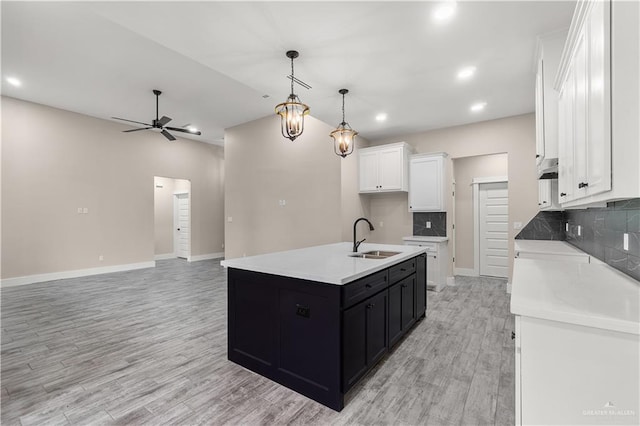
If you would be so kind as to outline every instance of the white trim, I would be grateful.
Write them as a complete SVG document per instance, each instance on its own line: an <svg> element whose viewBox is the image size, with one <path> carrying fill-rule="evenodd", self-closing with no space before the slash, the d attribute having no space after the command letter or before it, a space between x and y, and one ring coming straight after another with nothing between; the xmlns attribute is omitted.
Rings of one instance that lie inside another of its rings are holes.
<svg viewBox="0 0 640 426"><path fill-rule="evenodd" d="M477 277L478 275L477 271L473 269L469 268L455 268L454 273L455 275L466 276Z"/></svg>
<svg viewBox="0 0 640 426"><path fill-rule="evenodd" d="M453 276L449 276L447 277L446 278L446 285L449 286L454 286L456 285L455 281L455 277Z"/></svg>
<svg viewBox="0 0 640 426"><path fill-rule="evenodd" d="M0 287L4 288L56 280L82 277L102 274L140 269L151 268L155 267L155 261L143 262L92 268L76 270L72 270L41 274L18 277L3 279L0 282Z"/></svg>
<svg viewBox="0 0 640 426"><path fill-rule="evenodd" d="M189 263L190 262L206 260L222 258L224 257L224 252L216 252L218 253L213 253L201 255L191 256L187 259Z"/></svg>
<svg viewBox="0 0 640 426"><path fill-rule="evenodd" d="M178 190L180 191L175 191L174 190L173 195L189 195L190 197L190 192L186 190Z"/></svg>
<svg viewBox="0 0 640 426"><path fill-rule="evenodd" d="M508 182L508 177L506 176L495 176L493 177L477 177L472 179L472 181L471 185L483 184L490 183L495 183Z"/></svg>
<svg viewBox="0 0 640 426"><path fill-rule="evenodd" d="M166 253L164 254L155 255L154 257L154 260L159 261L157 260L162 260L173 259L177 258L176 254L174 253Z"/></svg>

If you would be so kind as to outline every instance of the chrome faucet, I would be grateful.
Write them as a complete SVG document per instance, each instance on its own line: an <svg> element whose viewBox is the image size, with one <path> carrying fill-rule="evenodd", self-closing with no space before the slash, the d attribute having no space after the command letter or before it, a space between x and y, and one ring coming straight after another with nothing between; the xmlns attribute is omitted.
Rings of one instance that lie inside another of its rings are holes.
<svg viewBox="0 0 640 426"><path fill-rule="evenodd" d="M354 223L353 230L353 252L357 252L358 248L362 242L363 242L367 239L365 238L359 241L357 241L356 236L356 226L358 222L363 220L367 222L369 225L370 232L371 231L375 230L371 222L367 219L363 217L357 219Z"/></svg>

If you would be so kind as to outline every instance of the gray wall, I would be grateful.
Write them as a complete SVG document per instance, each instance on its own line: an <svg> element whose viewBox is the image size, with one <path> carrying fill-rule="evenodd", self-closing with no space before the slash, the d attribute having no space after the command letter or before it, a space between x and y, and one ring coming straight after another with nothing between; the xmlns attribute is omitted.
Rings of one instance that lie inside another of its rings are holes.
<svg viewBox="0 0 640 426"><path fill-rule="evenodd" d="M121 133L130 127L117 123L2 96L2 279L6 278L154 261L154 176L172 176L190 180L192 197L192 255L204 255L220 252L224 241L223 218L224 201L223 194L224 159L222 147L180 138L172 143L153 131ZM88 207L89 214L77 214L77 207Z"/></svg>

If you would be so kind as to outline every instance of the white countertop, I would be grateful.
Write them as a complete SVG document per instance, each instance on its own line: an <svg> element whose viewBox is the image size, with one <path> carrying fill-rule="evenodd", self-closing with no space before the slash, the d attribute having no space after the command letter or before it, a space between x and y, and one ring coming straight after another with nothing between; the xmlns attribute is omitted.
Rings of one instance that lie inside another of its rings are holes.
<svg viewBox="0 0 640 426"><path fill-rule="evenodd" d="M358 251L363 252L375 250L394 251L401 253L385 259L368 259L349 257L353 244L349 242L331 244L254 256L225 260L221 262L221 266L257 272L266 273L338 285L342 285L384 269L425 252L426 248L415 246L393 245L366 243L361 244Z"/></svg>
<svg viewBox="0 0 640 426"><path fill-rule="evenodd" d="M518 258L514 260L513 282L511 300L511 310L513 314L640 335L640 283L624 274L605 264L594 264Z"/></svg>
<svg viewBox="0 0 640 426"><path fill-rule="evenodd" d="M408 241L429 242L443 242L448 241L449 237L433 236L408 236L406 237L402 237L403 241Z"/></svg>
<svg viewBox="0 0 640 426"><path fill-rule="evenodd" d="M516 239L514 242L514 250L516 253L516 258L518 251L533 253L540 253L550 255L558 254L556 255L583 256L589 256L588 254L564 241L542 240L520 240Z"/></svg>

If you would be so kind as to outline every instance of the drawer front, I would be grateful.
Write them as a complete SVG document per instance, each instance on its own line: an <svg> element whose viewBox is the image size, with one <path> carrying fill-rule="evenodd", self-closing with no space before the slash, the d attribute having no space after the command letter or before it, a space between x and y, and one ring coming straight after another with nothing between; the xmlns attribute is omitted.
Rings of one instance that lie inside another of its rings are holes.
<svg viewBox="0 0 640 426"><path fill-rule="evenodd" d="M346 308L355 304L367 298L384 289L388 286L388 271L384 270L344 286L342 291L343 297L343 307Z"/></svg>
<svg viewBox="0 0 640 426"><path fill-rule="evenodd" d="M416 272L416 258L411 259L389 268L389 282L394 283Z"/></svg>

